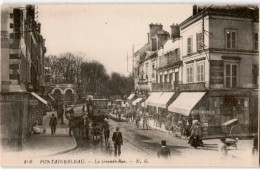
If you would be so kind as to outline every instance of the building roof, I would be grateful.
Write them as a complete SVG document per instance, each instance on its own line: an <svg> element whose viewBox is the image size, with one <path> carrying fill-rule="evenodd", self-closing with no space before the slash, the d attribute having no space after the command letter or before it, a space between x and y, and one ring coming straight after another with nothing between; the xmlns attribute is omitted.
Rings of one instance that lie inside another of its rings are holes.
<svg viewBox="0 0 260 172"><path fill-rule="evenodd" d="M196 7L198 8L197 13L193 13L193 15L189 17L181 23L180 24L179 26L182 27L189 22L196 19L200 19L204 13L205 16L210 15L227 16L231 17L244 18L250 18L257 22L258 22L259 18L259 10L257 6L253 5L241 6L243 5L232 5L234 6L226 5L200 5Z"/></svg>

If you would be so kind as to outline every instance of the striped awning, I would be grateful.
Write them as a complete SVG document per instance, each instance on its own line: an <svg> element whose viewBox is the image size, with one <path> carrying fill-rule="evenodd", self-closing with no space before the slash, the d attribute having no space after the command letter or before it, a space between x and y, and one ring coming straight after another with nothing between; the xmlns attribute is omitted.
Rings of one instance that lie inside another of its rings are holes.
<svg viewBox="0 0 260 172"><path fill-rule="evenodd" d="M182 92L174 102L168 106L168 111L177 113L181 114L185 116L189 116L191 111L194 107L201 99L205 94L207 92Z"/></svg>
<svg viewBox="0 0 260 172"><path fill-rule="evenodd" d="M44 104L47 105L47 101L45 100L37 94L33 92L31 94L40 101Z"/></svg>
<svg viewBox="0 0 260 172"><path fill-rule="evenodd" d="M137 99L133 101L133 105L135 105L143 99L141 98L137 98Z"/></svg>

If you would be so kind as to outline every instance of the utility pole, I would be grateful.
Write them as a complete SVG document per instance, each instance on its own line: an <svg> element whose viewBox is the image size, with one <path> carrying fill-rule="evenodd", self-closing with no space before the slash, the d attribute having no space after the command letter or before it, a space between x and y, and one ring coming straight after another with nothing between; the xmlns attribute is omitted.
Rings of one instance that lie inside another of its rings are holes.
<svg viewBox="0 0 260 172"><path fill-rule="evenodd" d="M127 53L127 72L129 72L128 67L128 50Z"/></svg>
<svg viewBox="0 0 260 172"><path fill-rule="evenodd" d="M133 53L132 60L133 60L132 63L132 68L133 80L134 78L134 45L133 43L132 50L132 55Z"/></svg>

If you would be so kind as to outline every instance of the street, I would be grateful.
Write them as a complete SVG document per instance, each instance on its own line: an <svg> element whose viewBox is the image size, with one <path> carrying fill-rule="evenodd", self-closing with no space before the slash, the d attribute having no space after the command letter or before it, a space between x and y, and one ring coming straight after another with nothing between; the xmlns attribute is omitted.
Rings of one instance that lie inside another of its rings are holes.
<svg viewBox="0 0 260 172"><path fill-rule="evenodd" d="M91 163L95 163L94 161L98 159L109 159L114 158L114 150L112 141L111 137L117 126L119 127L123 135L123 140L122 153L119 159L126 159L130 162L135 163L139 160L142 161L146 161L147 159L152 162L158 162L152 160L157 160L157 152L161 146L161 140L166 140L168 146L171 152L172 159L170 160L172 165L180 164L184 164L188 162L195 165L202 162L207 161L207 163L211 163L212 165L216 165L220 163L225 165L225 162L230 165L233 161L234 164L241 162L248 164L252 157L250 153L251 152L250 147L252 144L252 140L240 140L238 146L238 151L233 147L229 147L229 155L223 162L219 160L219 155L217 147L218 141L217 139L213 140L208 140L204 141L204 147L200 147L197 149L190 147L188 143L188 139L182 139L174 137L167 133L155 129L145 130L137 128L134 122L119 121L113 117L108 120L110 128L110 135L109 142L110 143L106 144L103 136L102 140L99 138L93 140L91 135L89 139L85 138L80 139L77 141L78 145L77 149L71 151L64 154L55 156L56 157L67 157L67 156L76 158L83 157L88 158L90 164ZM93 154L95 158L89 158L93 156ZM170 161L165 161L166 163ZM112 117L112 114L109 115ZM82 107L78 107L79 109Z"/></svg>

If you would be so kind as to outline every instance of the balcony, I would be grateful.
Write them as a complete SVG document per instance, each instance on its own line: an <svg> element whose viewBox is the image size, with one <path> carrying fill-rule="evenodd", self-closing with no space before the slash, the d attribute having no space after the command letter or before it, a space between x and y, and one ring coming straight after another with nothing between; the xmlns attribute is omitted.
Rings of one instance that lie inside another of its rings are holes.
<svg viewBox="0 0 260 172"><path fill-rule="evenodd" d="M166 83L152 83L152 90L155 91L174 91L174 87L173 84L172 84L168 82Z"/></svg>

